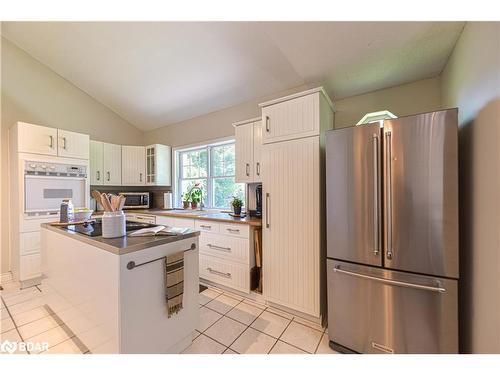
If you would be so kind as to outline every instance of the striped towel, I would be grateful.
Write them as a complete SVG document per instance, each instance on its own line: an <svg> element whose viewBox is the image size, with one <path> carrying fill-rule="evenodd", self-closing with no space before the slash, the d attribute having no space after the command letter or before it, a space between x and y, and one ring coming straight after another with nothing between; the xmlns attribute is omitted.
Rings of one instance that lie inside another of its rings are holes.
<svg viewBox="0 0 500 375"><path fill-rule="evenodd" d="M184 252L180 252L166 257L165 262L165 271L166 293L166 299L168 311L168 318L177 313L183 308L184 274Z"/></svg>

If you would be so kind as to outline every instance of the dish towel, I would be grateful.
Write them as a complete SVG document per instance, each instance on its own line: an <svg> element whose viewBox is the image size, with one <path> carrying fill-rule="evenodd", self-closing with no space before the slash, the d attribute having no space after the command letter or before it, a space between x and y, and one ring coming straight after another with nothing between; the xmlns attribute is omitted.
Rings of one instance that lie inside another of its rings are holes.
<svg viewBox="0 0 500 375"><path fill-rule="evenodd" d="M184 252L179 252L166 257L165 260L165 269L166 299L168 311L168 318L177 313L183 308L184 274Z"/></svg>

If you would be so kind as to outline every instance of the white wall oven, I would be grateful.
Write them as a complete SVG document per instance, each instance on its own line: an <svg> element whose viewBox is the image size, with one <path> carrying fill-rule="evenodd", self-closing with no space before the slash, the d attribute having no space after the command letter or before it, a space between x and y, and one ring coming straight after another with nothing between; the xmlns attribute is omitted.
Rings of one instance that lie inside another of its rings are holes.
<svg viewBox="0 0 500 375"><path fill-rule="evenodd" d="M26 160L24 164L24 212L26 216L39 216L52 215L58 212L61 204L62 200L67 198L71 199L75 207L85 207L87 199L87 165L81 165L34 161Z"/></svg>

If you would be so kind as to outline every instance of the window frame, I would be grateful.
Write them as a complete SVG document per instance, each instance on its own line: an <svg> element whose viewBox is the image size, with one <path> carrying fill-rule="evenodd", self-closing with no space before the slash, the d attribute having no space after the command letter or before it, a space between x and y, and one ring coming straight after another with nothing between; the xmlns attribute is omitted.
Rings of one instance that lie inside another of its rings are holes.
<svg viewBox="0 0 500 375"><path fill-rule="evenodd" d="M207 180L207 197L203 197L204 208L211 209L230 209L230 207L214 207L213 197L214 191L214 180L224 178L232 178L236 179L236 169L234 175L228 175L214 176L213 149L219 146L234 144L235 146L235 137L229 137L208 142L205 142L188 146L178 147L174 148L173 168L174 172L174 187L173 185L174 205L177 207L182 207L182 203L180 195L181 191L182 181ZM188 152L196 151L200 150L207 150L207 177L187 178L183 178L182 167L182 155ZM246 185L245 187L245 199L246 197Z"/></svg>

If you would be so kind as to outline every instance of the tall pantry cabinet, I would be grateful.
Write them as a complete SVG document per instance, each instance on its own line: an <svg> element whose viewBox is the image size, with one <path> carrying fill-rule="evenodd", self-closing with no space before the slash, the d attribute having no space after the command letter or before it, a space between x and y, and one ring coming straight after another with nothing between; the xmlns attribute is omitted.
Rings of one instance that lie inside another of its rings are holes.
<svg viewBox="0 0 500 375"><path fill-rule="evenodd" d="M324 213L325 201L324 178L324 133L333 127L333 104L322 87L261 104L262 110L262 146L261 151L263 199L263 292L265 299L269 302L319 319L322 314L323 263L326 238L324 231L325 218Z"/></svg>

